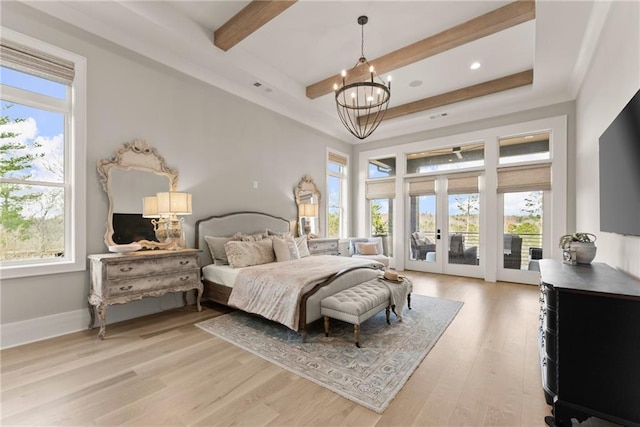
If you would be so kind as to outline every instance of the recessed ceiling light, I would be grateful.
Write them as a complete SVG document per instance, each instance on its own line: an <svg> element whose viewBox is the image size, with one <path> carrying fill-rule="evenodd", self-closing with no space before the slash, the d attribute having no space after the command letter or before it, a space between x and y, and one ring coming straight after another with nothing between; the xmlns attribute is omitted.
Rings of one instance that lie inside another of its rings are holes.
<svg viewBox="0 0 640 427"><path fill-rule="evenodd" d="M423 81L419 80L414 80L409 83L410 88L411 87L418 87L422 85L423 83Z"/></svg>
<svg viewBox="0 0 640 427"><path fill-rule="evenodd" d="M472 70L476 70L480 68L481 67L481 63L476 61L470 65L470 69Z"/></svg>

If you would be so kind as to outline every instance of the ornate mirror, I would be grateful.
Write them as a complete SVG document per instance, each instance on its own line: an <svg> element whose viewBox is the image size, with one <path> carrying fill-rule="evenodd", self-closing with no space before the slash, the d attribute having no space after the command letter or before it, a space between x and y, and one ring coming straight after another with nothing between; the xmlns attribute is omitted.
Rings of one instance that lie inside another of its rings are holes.
<svg viewBox="0 0 640 427"><path fill-rule="evenodd" d="M306 235L310 238L317 237L320 231L319 220L321 194L313 180L309 175L305 175L300 181L294 191L295 199L298 210L298 231L300 235Z"/></svg>
<svg viewBox="0 0 640 427"><path fill-rule="evenodd" d="M135 140L130 143L124 143L118 148L114 157L98 161L97 168L103 188L107 194L109 202L109 208L104 239L107 247L138 242L143 248L152 249L165 247L166 243L160 243L155 236L153 225L149 218L143 218L143 198L161 192L176 191L178 176L177 171L168 167L162 157L145 140Z"/></svg>

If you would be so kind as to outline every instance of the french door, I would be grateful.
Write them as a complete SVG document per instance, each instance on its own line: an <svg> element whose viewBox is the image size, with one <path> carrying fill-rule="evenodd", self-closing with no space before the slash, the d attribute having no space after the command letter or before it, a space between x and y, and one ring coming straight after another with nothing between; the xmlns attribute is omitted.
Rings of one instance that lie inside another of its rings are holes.
<svg viewBox="0 0 640 427"><path fill-rule="evenodd" d="M407 201L407 225L405 229L409 231L407 257L405 261L406 268L412 270L475 277L483 277L480 247L481 236L480 221L480 194L478 188L478 173L470 175L466 174L452 174L409 181L409 193Z"/></svg>

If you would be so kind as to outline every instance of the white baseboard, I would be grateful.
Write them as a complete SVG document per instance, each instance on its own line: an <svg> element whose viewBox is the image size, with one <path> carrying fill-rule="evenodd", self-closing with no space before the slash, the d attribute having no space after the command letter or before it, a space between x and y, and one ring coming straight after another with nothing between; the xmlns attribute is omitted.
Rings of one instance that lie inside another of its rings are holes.
<svg viewBox="0 0 640 427"><path fill-rule="evenodd" d="M90 311L86 308L77 310L10 323L0 324L0 349L4 349L80 331L88 329L90 318ZM107 325L176 308L185 305L181 293L171 293L155 298L146 298L126 304L119 304L108 307L107 318ZM188 296L189 302L196 301L192 290Z"/></svg>
<svg viewBox="0 0 640 427"><path fill-rule="evenodd" d="M88 309L78 310L68 312L0 325L0 348L4 349L21 345L78 331L87 329L90 321L90 315Z"/></svg>

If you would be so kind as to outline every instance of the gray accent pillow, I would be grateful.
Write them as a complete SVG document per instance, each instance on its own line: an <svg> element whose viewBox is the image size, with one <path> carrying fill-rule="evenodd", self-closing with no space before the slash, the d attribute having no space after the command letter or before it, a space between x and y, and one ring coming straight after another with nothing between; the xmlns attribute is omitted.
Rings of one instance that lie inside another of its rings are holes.
<svg viewBox="0 0 640 427"><path fill-rule="evenodd" d="M221 237L205 236L204 238L208 245L210 251L215 265L225 265L229 264L224 246L227 242L232 241L240 241L241 238L239 232L235 235L230 237Z"/></svg>
<svg viewBox="0 0 640 427"><path fill-rule="evenodd" d="M248 235L241 235L241 240L245 242L253 242L262 240L268 237L267 233L265 232L259 232L261 233L257 233Z"/></svg>

